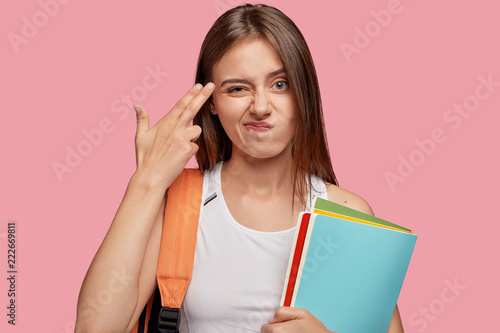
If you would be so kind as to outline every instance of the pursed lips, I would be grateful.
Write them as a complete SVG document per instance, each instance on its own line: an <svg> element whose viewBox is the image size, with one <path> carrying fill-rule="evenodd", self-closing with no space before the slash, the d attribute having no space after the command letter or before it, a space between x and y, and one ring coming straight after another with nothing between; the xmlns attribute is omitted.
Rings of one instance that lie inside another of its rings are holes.
<svg viewBox="0 0 500 333"><path fill-rule="evenodd" d="M267 131L271 129L272 127L269 123L261 121L259 122L248 122L244 124L245 127L250 130L261 132Z"/></svg>

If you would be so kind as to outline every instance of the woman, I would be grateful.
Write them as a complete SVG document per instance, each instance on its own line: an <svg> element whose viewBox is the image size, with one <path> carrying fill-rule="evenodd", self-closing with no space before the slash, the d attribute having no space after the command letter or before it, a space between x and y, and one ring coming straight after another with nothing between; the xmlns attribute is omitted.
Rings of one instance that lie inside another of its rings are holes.
<svg viewBox="0 0 500 333"><path fill-rule="evenodd" d="M244 5L226 12L215 22L203 42L199 59L195 85L154 127L150 128L148 114L142 106L135 105L137 113L136 151L137 169L131 178L122 202L107 234L90 267L83 283L78 306L77 332L128 332L133 328L143 308L156 286L155 276L167 189L181 172L190 158L195 154L200 168L204 173L203 206L201 210L193 274L182 308L181 332L329 332L322 323L305 309L291 308L278 308L287 263L298 213L308 207L314 194L370 214L372 210L361 197L338 187L328 153L318 83L312 59L304 38L292 21L277 9L263 5ZM128 284L103 304L98 314L88 315L88 300L108 286L109 282L118 271L127 273ZM403 332L397 306L388 332Z"/></svg>

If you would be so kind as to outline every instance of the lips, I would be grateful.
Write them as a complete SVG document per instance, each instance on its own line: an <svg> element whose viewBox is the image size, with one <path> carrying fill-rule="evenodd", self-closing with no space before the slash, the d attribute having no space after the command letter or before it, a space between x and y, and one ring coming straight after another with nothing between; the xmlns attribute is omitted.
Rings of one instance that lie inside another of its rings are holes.
<svg viewBox="0 0 500 333"><path fill-rule="evenodd" d="M262 121L258 122L249 122L244 124L245 127L250 130L260 132L264 132L270 130L272 127L269 123Z"/></svg>

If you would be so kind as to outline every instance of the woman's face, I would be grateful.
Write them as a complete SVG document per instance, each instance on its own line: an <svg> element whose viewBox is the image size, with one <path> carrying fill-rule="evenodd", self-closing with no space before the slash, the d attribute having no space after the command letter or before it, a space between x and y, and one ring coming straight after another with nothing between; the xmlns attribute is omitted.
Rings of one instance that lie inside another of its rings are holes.
<svg viewBox="0 0 500 333"><path fill-rule="evenodd" d="M213 96L213 108L233 145L232 154L240 154L258 158L270 158L291 153L291 143L295 133L297 112L294 103L292 92L288 84L288 79L284 71L284 67L276 51L267 43L259 39L242 41L229 49L214 67L213 72L213 81L216 86Z"/></svg>

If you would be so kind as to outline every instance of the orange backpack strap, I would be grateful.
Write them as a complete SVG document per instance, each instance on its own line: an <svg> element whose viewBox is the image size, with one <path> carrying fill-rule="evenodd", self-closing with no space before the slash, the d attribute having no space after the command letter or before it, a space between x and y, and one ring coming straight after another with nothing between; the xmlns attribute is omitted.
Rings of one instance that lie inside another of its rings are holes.
<svg viewBox="0 0 500 333"><path fill-rule="evenodd" d="M202 197L203 181L203 175L199 169L184 169L168 189L168 197L165 211L159 258L156 276L162 304L158 320L158 330L163 333L178 332L180 320L180 308L191 279L194 259L199 217Z"/></svg>
<svg viewBox="0 0 500 333"><path fill-rule="evenodd" d="M192 274L199 217L201 205L203 184L203 173L197 169L184 169L169 188L165 210L159 257L157 268L157 288L144 308L143 312L132 332L137 333L151 333L155 332L168 333L178 333L180 321L180 308L189 284Z"/></svg>

